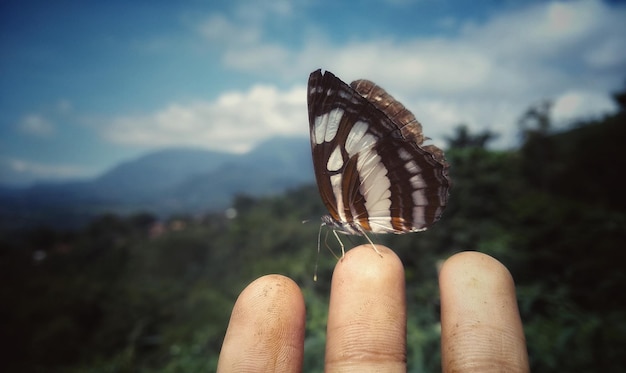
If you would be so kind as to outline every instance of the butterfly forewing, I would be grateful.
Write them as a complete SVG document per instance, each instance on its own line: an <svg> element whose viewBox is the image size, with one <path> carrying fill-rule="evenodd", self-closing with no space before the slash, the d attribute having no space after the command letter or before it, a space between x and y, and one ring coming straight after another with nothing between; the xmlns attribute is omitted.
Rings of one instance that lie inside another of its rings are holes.
<svg viewBox="0 0 626 373"><path fill-rule="evenodd" d="M323 220L344 233L359 234L369 231L376 233L402 233L422 230L438 220L447 202L449 183L446 164L441 151L432 145L421 147L424 138L421 131L421 125L409 111L381 88L366 80L355 81L349 86L329 72L322 73L318 69L309 77L308 94L309 117L312 152L315 174L322 199L331 216Z"/></svg>

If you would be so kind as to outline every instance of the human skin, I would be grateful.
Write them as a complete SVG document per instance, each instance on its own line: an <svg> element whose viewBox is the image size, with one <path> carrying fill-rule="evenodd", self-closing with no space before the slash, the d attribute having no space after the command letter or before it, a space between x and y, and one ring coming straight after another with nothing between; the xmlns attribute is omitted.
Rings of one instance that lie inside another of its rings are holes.
<svg viewBox="0 0 626 373"><path fill-rule="evenodd" d="M346 252L345 256L337 262L333 275L329 308L325 365L325 372L406 372L406 305L404 269L400 260L393 251L381 245L376 245L380 255L369 245L362 245ZM513 280L508 270L494 258L477 252L463 252L450 257L442 266L439 277L441 302L442 366L444 372L529 372L525 340L516 300ZM302 293L295 282L283 275L266 275L252 282L240 295L233 309L218 363L218 372L298 372L302 371L305 325L305 307Z"/></svg>

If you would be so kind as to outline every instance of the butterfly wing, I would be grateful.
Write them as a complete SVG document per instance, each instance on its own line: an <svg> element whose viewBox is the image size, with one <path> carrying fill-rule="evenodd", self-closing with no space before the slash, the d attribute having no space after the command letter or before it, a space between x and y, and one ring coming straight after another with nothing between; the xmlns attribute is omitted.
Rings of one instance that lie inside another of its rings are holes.
<svg viewBox="0 0 626 373"><path fill-rule="evenodd" d="M404 231L417 231L426 229L440 218L446 205L451 184L448 172L449 166L444 157L443 151L433 145L422 145L426 139L422 132L422 126L412 113L383 89L372 82L367 80L356 80L350 85L365 99L383 113L401 133L401 138L393 137L382 138L377 147L382 154L389 154L382 159L386 165L391 182L393 195L402 197L392 199L391 214L392 218L397 220L392 225ZM393 156L394 150L399 157Z"/></svg>
<svg viewBox="0 0 626 373"><path fill-rule="evenodd" d="M425 229L439 218L447 201L449 182L447 174L447 165L443 159L443 153L430 151L428 147L420 147L423 141L421 126L411 113L379 87L368 81L357 81L350 87L331 73L317 70L309 78L308 94L309 116L312 152L315 174L321 196L336 226L347 233L358 234L367 231L378 233L402 233Z"/></svg>

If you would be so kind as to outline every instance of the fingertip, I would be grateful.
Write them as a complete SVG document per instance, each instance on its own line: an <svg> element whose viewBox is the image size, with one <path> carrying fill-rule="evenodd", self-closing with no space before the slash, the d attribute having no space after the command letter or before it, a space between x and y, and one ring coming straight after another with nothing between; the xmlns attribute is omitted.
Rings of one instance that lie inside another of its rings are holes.
<svg viewBox="0 0 626 373"><path fill-rule="evenodd" d="M444 372L450 371L483 372L494 368L510 371L528 372L528 358L523 330L518 309L513 278L507 268L494 258L478 252L464 252L455 255L447 260L441 268L439 277L440 282L442 339L442 364Z"/></svg>
<svg viewBox="0 0 626 373"><path fill-rule="evenodd" d="M475 251L465 251L453 255L444 262L441 268L439 276L440 283L450 281L458 281L462 279L477 276L484 280L484 284L491 284L499 286L514 287L514 283L513 278L508 269L500 262L496 259L486 254Z"/></svg>
<svg viewBox="0 0 626 373"><path fill-rule="evenodd" d="M378 369L385 371L404 370L406 363L406 306L403 264L395 253L387 247L376 245L377 251L368 243L349 250L337 264L333 273L328 322L327 326L326 371L360 371Z"/></svg>
<svg viewBox="0 0 626 373"><path fill-rule="evenodd" d="M251 320L250 314L259 315L261 310L265 309L270 310L270 306L272 311L266 317L271 317L289 311L288 315L294 318L293 320L289 319L289 323L301 321L304 322L304 302L302 294L297 284L291 279L285 276L277 274L269 274L261 277L253 281L242 291L234 305L230 323L245 323ZM302 316L302 320L298 319Z"/></svg>
<svg viewBox="0 0 626 373"><path fill-rule="evenodd" d="M297 284L289 278L281 275L272 274L261 277L251 283L242 291L235 304L224 340L218 363L218 371L236 371L240 372L255 371L275 371L296 372L302 368L304 339L305 315L305 308L303 296Z"/></svg>
<svg viewBox="0 0 626 373"><path fill-rule="evenodd" d="M380 281L381 276L397 276L401 274L402 283L404 283L404 269L401 261L395 252L387 247L382 245L376 245L376 250L369 244L364 244L347 251L344 257L339 260L334 271L333 276L341 276L345 275L349 276L368 277L373 277Z"/></svg>
<svg viewBox="0 0 626 373"><path fill-rule="evenodd" d="M238 298L237 302L243 302L270 301L279 300L281 305L290 306L295 306L304 305L302 294L299 287L291 278L278 274L269 274L258 278L249 284L242 292ZM285 305L286 301L289 305Z"/></svg>

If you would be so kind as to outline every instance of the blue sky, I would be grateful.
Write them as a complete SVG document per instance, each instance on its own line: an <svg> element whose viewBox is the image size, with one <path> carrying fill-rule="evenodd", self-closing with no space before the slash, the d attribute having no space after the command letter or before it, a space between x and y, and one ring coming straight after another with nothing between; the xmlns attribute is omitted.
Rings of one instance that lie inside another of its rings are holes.
<svg viewBox="0 0 626 373"><path fill-rule="evenodd" d="M359 78L372 79L411 109L435 143L441 145L460 122L475 130L489 129L500 134L495 147L514 147L517 143L516 121L526 108L544 99L554 100L553 120L564 128L571 118L595 116L615 109L609 94L624 87L626 74L626 5L613 1L546 1L370 0L355 2L327 0L141 1L1 1L0 5L0 183L13 185L96 176L120 162L166 147L192 147L243 153L262 140L275 136L308 136L305 86L309 73L318 68L328 69L347 82Z"/></svg>

